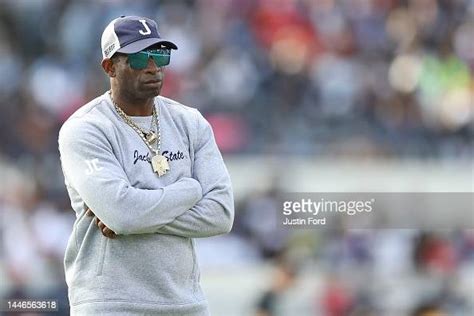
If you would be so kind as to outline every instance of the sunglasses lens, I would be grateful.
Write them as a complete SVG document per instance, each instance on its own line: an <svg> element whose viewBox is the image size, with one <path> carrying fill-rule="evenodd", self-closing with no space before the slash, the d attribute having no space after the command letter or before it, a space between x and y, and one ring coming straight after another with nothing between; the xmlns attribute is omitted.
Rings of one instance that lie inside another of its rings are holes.
<svg viewBox="0 0 474 316"><path fill-rule="evenodd" d="M150 50L146 52L140 52L128 55L128 60L130 65L132 69L140 70L146 68L148 64L149 57L152 57L157 67L162 67L168 65L170 62L170 49L159 49L157 50Z"/></svg>
<svg viewBox="0 0 474 316"><path fill-rule="evenodd" d="M152 55L154 61L157 67L160 67L168 65L170 62L170 55Z"/></svg>
<svg viewBox="0 0 474 316"><path fill-rule="evenodd" d="M128 55L128 60L131 68L138 70L140 70L146 68L148 61L149 58L147 54L143 54L139 52L140 53L136 53Z"/></svg>

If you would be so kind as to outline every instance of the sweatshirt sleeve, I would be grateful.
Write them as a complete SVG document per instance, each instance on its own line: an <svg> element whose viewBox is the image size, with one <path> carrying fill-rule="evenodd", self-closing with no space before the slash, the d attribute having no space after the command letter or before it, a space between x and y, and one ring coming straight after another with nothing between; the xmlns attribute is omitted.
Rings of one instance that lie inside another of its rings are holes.
<svg viewBox="0 0 474 316"><path fill-rule="evenodd" d="M183 178L172 184L156 190L142 189L132 187L125 172L116 157L109 141L101 130L93 124L74 119L65 123L61 129L58 141L62 168L68 186L72 187L102 222L117 234L130 234L153 233L160 227L171 222L178 216L191 209L202 196L202 190L200 185L195 179Z"/></svg>
<svg viewBox="0 0 474 316"><path fill-rule="evenodd" d="M234 206L233 195L230 178L222 157L216 144L211 126L200 113L196 111L198 117L197 130L195 142L195 148L193 170L193 176L201 185L203 192L203 198L197 203L190 210L179 216L172 222L158 229L158 233L174 235L191 238L208 237L228 233L232 228L234 216Z"/></svg>

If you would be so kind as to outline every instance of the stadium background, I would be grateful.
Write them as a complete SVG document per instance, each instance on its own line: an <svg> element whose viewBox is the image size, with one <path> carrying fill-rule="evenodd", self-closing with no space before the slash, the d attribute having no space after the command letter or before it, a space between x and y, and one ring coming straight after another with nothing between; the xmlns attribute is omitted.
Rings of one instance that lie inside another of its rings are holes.
<svg viewBox="0 0 474 316"><path fill-rule="evenodd" d="M107 22L122 14L146 15L157 20L162 34L176 42L180 50L173 52L171 66L167 68L163 94L200 110L211 123L232 176L236 197L236 221L231 235L197 241L203 283L214 315L264 315L408 315L428 304L449 315L473 315L474 298L474 230L347 230L280 230L275 221L278 191L472 192L474 183L472 170L474 35L474 0L262 0L134 1L0 0L0 240L0 296L12 298L55 298L67 304L62 266L63 254L74 216L66 194L57 151L57 131L64 120L80 106L106 90L107 80L100 67L100 35Z"/></svg>

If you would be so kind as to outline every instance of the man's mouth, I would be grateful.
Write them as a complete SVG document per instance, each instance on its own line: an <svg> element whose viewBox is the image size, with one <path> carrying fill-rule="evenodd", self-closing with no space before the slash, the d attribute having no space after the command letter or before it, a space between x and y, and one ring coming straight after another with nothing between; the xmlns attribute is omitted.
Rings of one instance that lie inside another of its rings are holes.
<svg viewBox="0 0 474 316"><path fill-rule="evenodd" d="M154 79L150 80L144 81L144 84L157 84L161 83L161 80L157 79Z"/></svg>

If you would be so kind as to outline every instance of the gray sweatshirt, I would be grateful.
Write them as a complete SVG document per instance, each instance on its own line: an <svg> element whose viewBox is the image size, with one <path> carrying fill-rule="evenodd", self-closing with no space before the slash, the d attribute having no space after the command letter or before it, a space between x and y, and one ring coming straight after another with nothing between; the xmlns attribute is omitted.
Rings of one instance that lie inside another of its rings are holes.
<svg viewBox="0 0 474 316"><path fill-rule="evenodd" d="M207 303L199 284L199 269L197 265L193 238L208 237L227 233L231 230L234 214L233 197L230 179L209 124L198 111L161 96L155 98L155 106L159 109L162 141L161 152L168 160L171 171L159 178L150 165L151 153L137 133L121 119L114 109L108 92L80 108L63 125L59 134L59 147L61 162L67 188L76 217L65 255L65 270L72 315L209 315ZM107 238L102 235L93 218L85 215L87 205L104 224L119 235L114 239ZM148 130L151 117L134 117L135 122Z"/></svg>

